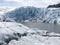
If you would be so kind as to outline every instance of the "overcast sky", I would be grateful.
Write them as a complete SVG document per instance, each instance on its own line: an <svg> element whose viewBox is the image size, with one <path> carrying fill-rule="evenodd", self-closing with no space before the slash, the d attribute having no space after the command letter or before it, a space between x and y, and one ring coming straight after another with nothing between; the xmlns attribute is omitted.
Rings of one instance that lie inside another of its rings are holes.
<svg viewBox="0 0 60 45"><path fill-rule="evenodd" d="M60 0L0 0L0 6L7 6L16 7L25 6L29 6L42 7L47 7L47 6L52 4L56 4L60 2Z"/></svg>

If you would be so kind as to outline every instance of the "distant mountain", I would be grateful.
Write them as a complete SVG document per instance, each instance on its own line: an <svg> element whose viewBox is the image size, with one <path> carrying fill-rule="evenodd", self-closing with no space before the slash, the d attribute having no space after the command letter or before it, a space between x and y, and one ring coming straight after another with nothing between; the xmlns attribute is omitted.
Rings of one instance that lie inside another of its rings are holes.
<svg viewBox="0 0 60 45"><path fill-rule="evenodd" d="M0 15L2 15L7 12L13 10L15 8L9 7L0 7Z"/></svg>
<svg viewBox="0 0 60 45"><path fill-rule="evenodd" d="M60 3L52 5L47 6L49 7L47 8L60 8Z"/></svg>

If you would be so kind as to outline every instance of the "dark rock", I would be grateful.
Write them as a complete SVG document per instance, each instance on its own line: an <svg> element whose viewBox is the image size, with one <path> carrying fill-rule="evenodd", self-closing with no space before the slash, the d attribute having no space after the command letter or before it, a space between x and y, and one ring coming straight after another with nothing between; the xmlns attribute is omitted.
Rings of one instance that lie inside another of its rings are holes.
<svg viewBox="0 0 60 45"><path fill-rule="evenodd" d="M23 33L25 34L22 34L22 36L27 36L27 33Z"/></svg>
<svg viewBox="0 0 60 45"><path fill-rule="evenodd" d="M50 5L46 8L60 8L60 3L52 5Z"/></svg>

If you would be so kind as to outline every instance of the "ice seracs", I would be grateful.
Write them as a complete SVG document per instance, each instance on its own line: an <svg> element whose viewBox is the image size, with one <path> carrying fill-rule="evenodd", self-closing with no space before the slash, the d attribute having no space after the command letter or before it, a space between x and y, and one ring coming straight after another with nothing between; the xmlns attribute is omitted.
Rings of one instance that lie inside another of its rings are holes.
<svg viewBox="0 0 60 45"><path fill-rule="evenodd" d="M58 17L58 22L56 23L60 24L60 17Z"/></svg>
<svg viewBox="0 0 60 45"><path fill-rule="evenodd" d="M60 18L60 9L58 8L59 9L55 8L41 8L31 7L27 7L23 8L25 7L21 7L19 8L18 8L9 12L4 15L5 20L4 18L5 21L9 20L9 21L13 20L17 22L23 22L27 20L32 21L34 21L35 19L36 22L41 21L45 23L49 23L58 24L60 23L57 23L59 18ZM9 18L9 19L8 20L8 18Z"/></svg>

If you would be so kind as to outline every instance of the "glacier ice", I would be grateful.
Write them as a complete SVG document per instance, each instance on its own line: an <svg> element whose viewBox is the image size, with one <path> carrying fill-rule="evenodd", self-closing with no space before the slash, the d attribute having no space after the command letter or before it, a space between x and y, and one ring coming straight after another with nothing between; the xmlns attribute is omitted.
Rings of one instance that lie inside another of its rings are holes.
<svg viewBox="0 0 60 45"><path fill-rule="evenodd" d="M8 12L3 16L4 20L9 22L10 21L15 22L13 21L20 22L24 22L26 20L32 21L33 20L39 21L40 20L45 23L45 22L48 23L52 23L57 24L55 23L59 24L60 20L59 21L60 15L60 9L58 8L42 8L30 7L21 7L19 8L18 8L12 11Z"/></svg>
<svg viewBox="0 0 60 45"><path fill-rule="evenodd" d="M8 45L60 45L60 34L54 33L55 32L50 32L43 30L38 29L36 28L32 28L32 29L20 23L21 22L20 21L24 22L22 21L28 21L26 22L34 20L39 21L40 21L48 23L60 23L60 9L55 9L49 8L51 9L47 8L42 8L28 7L22 7L17 9L6 13L0 17L2 21L0 21L0 45L6 45L8 42ZM15 23L18 22L19 22L19 23ZM6 22L3 22L4 21Z"/></svg>

